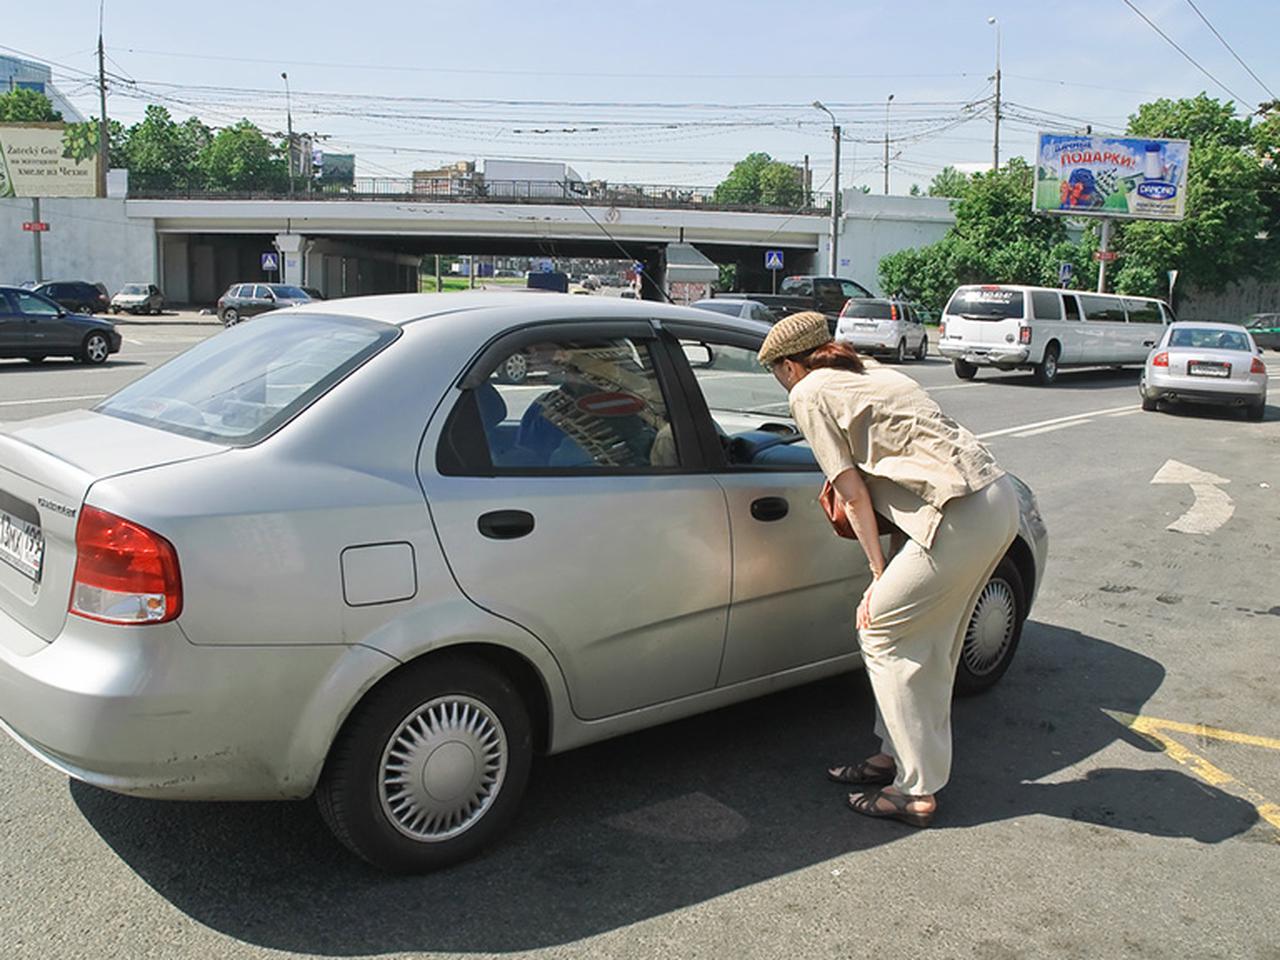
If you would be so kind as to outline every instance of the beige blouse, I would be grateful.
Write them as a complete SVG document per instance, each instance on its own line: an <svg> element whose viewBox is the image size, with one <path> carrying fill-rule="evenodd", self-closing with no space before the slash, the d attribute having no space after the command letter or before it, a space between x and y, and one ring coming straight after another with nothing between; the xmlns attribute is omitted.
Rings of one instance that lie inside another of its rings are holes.
<svg viewBox="0 0 1280 960"><path fill-rule="evenodd" d="M947 501L979 491L1005 474L988 450L973 434L943 413L933 399L911 378L869 359L864 374L828 368L813 370L789 392L790 409L798 427L811 446L820 467L830 481L851 467L860 470L877 512L891 520L922 547L930 547Z"/></svg>

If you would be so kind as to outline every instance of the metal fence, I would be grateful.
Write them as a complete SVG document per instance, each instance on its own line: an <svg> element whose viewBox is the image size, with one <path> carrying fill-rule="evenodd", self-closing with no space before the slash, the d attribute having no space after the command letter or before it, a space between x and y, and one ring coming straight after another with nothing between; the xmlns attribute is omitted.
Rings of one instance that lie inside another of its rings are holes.
<svg viewBox="0 0 1280 960"><path fill-rule="evenodd" d="M134 199L315 200L397 201L401 202L581 205L609 208L681 208L726 211L779 212L802 214L824 214L830 211L831 193L815 193L792 204L737 203L715 198L715 187L708 187L569 181L523 180L488 181L416 177L392 178L356 177L351 184L297 184L292 193L275 185L268 189L209 189L202 185L162 188L130 187L129 196Z"/></svg>

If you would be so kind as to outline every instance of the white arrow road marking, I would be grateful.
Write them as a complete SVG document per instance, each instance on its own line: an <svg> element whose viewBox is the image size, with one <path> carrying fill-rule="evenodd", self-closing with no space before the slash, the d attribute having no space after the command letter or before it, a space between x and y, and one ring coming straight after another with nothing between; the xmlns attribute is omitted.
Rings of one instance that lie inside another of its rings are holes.
<svg viewBox="0 0 1280 960"><path fill-rule="evenodd" d="M1165 463L1151 480L1152 484L1190 485L1196 499L1189 510L1167 527L1168 530L1190 534L1208 535L1214 532L1232 517L1235 508L1232 499L1218 487L1231 481L1171 459Z"/></svg>

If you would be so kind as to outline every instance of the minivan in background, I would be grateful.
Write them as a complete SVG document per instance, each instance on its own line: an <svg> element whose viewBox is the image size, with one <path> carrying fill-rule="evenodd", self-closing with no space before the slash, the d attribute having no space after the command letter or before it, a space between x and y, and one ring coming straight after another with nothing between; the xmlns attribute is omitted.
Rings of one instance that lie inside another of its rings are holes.
<svg viewBox="0 0 1280 960"><path fill-rule="evenodd" d="M862 298L850 298L844 305L837 321L835 338L852 346L860 353L889 356L899 363L903 363L910 357L921 361L927 356L928 336L921 313L914 304L898 299Z"/></svg>
<svg viewBox="0 0 1280 960"><path fill-rule="evenodd" d="M1054 383L1061 367L1141 365L1175 317L1167 304L1157 299L1039 287L1007 285L968 285L957 288L943 311L939 347L941 355L952 360L957 377L972 380L979 367L989 366L1004 371L1031 369L1040 384Z"/></svg>

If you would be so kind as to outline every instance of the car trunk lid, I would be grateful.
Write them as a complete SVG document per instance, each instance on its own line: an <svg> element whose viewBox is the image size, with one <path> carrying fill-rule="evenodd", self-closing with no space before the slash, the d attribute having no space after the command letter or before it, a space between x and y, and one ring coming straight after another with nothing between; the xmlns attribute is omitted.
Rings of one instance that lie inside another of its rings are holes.
<svg viewBox="0 0 1280 960"><path fill-rule="evenodd" d="M46 642L54 640L65 622L76 561L76 522L91 486L100 479L218 453L225 447L89 411L76 411L6 426L0 433L0 610Z"/></svg>

